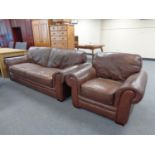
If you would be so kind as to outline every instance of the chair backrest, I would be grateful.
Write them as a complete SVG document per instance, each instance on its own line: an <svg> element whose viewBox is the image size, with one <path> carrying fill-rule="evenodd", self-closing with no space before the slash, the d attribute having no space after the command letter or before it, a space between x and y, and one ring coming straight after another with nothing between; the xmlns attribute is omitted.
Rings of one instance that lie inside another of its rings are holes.
<svg viewBox="0 0 155 155"><path fill-rule="evenodd" d="M25 49L26 51L27 47L27 43L25 42L16 42L15 49Z"/></svg>
<svg viewBox="0 0 155 155"><path fill-rule="evenodd" d="M141 56L135 54L119 53L106 53L105 51L105 53L98 55L96 55L93 61L93 66L96 70L97 76L99 77L108 78L110 79L123 81L125 80L131 75L140 71L142 66L142 60Z"/></svg>
<svg viewBox="0 0 155 155"><path fill-rule="evenodd" d="M9 48L14 48L14 42L12 41L10 41L8 45Z"/></svg>

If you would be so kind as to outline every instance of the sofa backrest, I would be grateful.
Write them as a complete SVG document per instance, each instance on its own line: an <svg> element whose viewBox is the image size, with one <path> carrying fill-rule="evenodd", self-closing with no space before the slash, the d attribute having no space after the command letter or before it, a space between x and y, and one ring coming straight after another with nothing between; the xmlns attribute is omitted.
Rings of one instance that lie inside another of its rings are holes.
<svg viewBox="0 0 155 155"><path fill-rule="evenodd" d="M28 56L27 54L29 60L34 63L44 66L47 66L50 52L51 52L51 48L45 47L30 47L28 52Z"/></svg>
<svg viewBox="0 0 155 155"><path fill-rule="evenodd" d="M85 62L86 62L87 58L85 53L84 52L75 50L67 49L50 48L46 47L32 47L29 49L28 56L29 60L34 63L44 66L52 68L59 68L61 69L75 65L81 64Z"/></svg>
<svg viewBox="0 0 155 155"><path fill-rule="evenodd" d="M63 49L53 48L52 47L51 52L49 56L48 63L48 67L59 68L61 69L75 65L81 64L85 62L86 62L87 59L86 54L81 51L79 51L68 49Z"/></svg>
<svg viewBox="0 0 155 155"><path fill-rule="evenodd" d="M115 80L119 80L123 81L128 77L131 75L140 71L142 66L142 60L141 56L133 54L121 53L102 53L104 54L96 55L93 61L93 66L96 70L97 76L105 78L109 78Z"/></svg>

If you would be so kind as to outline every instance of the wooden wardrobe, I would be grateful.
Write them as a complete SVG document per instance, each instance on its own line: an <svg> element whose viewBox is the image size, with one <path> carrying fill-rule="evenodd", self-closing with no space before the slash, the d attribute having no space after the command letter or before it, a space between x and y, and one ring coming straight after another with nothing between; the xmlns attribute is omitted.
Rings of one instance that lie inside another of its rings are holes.
<svg viewBox="0 0 155 155"><path fill-rule="evenodd" d="M34 36L34 45L36 46L51 47L50 34L49 28L52 23L52 20L32 20L33 38Z"/></svg>

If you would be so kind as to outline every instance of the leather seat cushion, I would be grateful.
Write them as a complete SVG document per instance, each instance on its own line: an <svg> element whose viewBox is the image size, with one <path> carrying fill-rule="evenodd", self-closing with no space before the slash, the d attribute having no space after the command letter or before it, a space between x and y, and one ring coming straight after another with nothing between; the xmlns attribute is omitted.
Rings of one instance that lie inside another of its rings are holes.
<svg viewBox="0 0 155 155"><path fill-rule="evenodd" d="M52 84L52 75L57 71L59 71L59 69L53 68L42 67L42 66L36 64L30 63L23 63L21 64L17 64L10 67L10 71L13 73L18 74L16 75L22 76L29 80L40 83L44 85L50 86L51 88Z"/></svg>
<svg viewBox="0 0 155 155"><path fill-rule="evenodd" d="M122 83L123 82L115 81L111 80L102 78L96 78L91 80L90 80L86 82L83 85L82 83L81 89L81 93L80 91L81 96L100 102L104 104L112 105L113 103L114 95L115 93L121 85Z"/></svg>

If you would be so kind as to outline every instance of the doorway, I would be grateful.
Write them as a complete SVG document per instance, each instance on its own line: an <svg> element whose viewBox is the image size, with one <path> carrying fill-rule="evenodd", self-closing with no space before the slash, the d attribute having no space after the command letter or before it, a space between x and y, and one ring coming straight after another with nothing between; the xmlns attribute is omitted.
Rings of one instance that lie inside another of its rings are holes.
<svg viewBox="0 0 155 155"><path fill-rule="evenodd" d="M22 33L21 32L21 28L19 27L14 27L13 29L12 27L13 39L14 37L14 42L23 42Z"/></svg>

